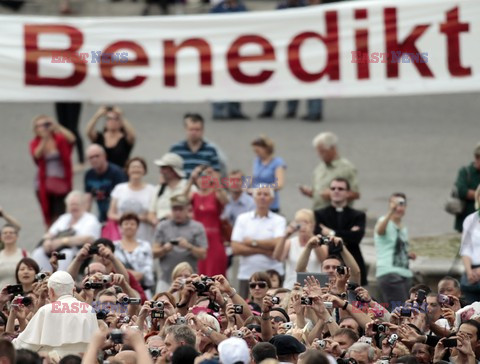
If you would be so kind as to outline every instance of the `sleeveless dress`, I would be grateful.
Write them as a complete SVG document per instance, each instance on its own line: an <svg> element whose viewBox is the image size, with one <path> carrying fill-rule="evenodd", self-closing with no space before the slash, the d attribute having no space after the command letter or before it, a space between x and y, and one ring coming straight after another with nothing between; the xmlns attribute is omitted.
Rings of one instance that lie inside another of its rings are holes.
<svg viewBox="0 0 480 364"><path fill-rule="evenodd" d="M221 235L221 226L220 217L222 210L222 206L218 201L214 192L207 195L202 195L197 193L193 194L192 200L193 210L193 218L204 226L208 242L207 254L206 259L198 261L198 273L210 276L220 274L226 275L227 262L227 258Z"/></svg>

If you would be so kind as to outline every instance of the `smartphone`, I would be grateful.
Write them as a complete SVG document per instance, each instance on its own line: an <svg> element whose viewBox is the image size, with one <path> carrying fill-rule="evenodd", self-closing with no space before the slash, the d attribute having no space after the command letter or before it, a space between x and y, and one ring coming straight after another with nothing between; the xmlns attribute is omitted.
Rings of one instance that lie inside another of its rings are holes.
<svg viewBox="0 0 480 364"><path fill-rule="evenodd" d="M177 240L171 240L170 243L175 246L179 244L179 241Z"/></svg>
<svg viewBox="0 0 480 364"><path fill-rule="evenodd" d="M453 339L445 339L443 342L443 346L446 347L456 347L457 345L457 339L455 338L451 338Z"/></svg>
<svg viewBox="0 0 480 364"><path fill-rule="evenodd" d="M411 317L412 312L411 308L406 307L402 307L400 310L400 316L405 317Z"/></svg>
<svg viewBox="0 0 480 364"><path fill-rule="evenodd" d="M417 300L416 298L417 303L421 304L425 301L426 297L426 291L422 289L419 289L417 292Z"/></svg>

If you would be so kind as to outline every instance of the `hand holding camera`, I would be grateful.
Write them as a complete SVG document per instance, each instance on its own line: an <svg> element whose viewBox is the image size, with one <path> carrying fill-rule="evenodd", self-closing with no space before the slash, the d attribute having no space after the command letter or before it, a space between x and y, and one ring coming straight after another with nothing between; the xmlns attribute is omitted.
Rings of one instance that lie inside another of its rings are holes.
<svg viewBox="0 0 480 364"><path fill-rule="evenodd" d="M267 294L263 299L262 306L262 313L266 313L270 312L274 305L274 304L272 301L272 296L271 296Z"/></svg>

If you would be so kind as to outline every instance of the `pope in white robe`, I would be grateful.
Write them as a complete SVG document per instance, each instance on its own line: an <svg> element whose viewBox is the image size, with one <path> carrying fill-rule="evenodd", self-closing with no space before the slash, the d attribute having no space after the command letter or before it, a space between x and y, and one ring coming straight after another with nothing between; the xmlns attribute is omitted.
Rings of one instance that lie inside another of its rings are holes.
<svg viewBox="0 0 480 364"><path fill-rule="evenodd" d="M73 297L74 281L69 273L62 271L58 271L51 275L48 280L48 293L51 303L41 307L29 322L24 331L12 342L16 349L25 348L36 352L43 351L49 352L56 351L62 357L69 354L76 354L85 352L93 334L98 330L98 324L95 311L89 304L80 301Z"/></svg>

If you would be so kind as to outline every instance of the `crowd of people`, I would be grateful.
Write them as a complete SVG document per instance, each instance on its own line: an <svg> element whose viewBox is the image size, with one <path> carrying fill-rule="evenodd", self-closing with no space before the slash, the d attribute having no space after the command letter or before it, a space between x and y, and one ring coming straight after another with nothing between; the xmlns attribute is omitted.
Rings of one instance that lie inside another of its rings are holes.
<svg viewBox="0 0 480 364"><path fill-rule="evenodd" d="M417 256L409 247L408 231L403 219L407 211L407 196L401 192L392 192L384 215L378 219L374 229L376 260L374 268L365 263L360 246L366 230L366 214L353 206L361 194L354 165L340 154L338 137L329 131L318 134L312 143L320 159L309 186L299 186L298 193L311 198L311 207L298 210L294 216L282 216L281 191L286 181L286 162L276 154L274 141L263 135L250 143L255 156L250 174L228 166L217 147L204 139L205 125L201 115L192 113L184 115L185 137L153 163L159 168L159 183L156 187L145 182L149 162L132 154L136 140L135 130L118 107L101 107L88 123L86 133L92 143L85 149L89 167L84 173L84 189L73 189L72 151L77 135L46 115L35 116L30 151L37 168L35 187L46 232L34 249L28 252L21 244L21 220L0 209L0 217L5 220L0 237L0 363L221 363L225 364L276 363L477 363L480 358L480 258L478 241L480 192L480 145L474 151L475 161L460 170L456 183L458 197L465 206L455 221L463 233L460 253L466 270L460 280L444 275L435 287L415 283L408 263ZM370 269L374 269L379 295L368 280Z"/></svg>

